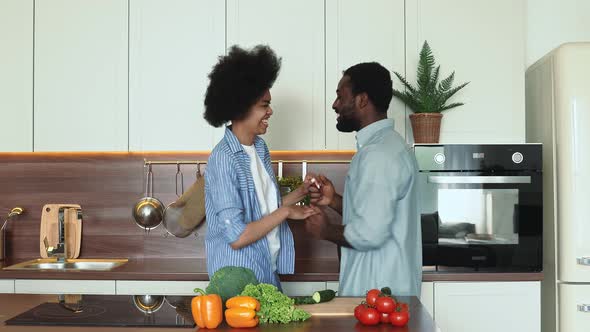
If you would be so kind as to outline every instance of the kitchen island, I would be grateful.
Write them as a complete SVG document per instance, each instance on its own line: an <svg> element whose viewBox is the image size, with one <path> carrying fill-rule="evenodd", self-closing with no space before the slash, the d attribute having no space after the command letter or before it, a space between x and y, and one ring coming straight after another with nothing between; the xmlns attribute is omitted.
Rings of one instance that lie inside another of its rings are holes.
<svg viewBox="0 0 590 332"><path fill-rule="evenodd" d="M411 319L407 326L400 328L387 324L383 324L376 326L363 326L358 323L351 313L342 312L337 316L314 316L304 322L285 324L279 324L261 325L253 329L232 329L223 323L216 331L268 331L299 332L309 331L338 332L354 331L359 332L365 331L370 332L398 331L415 332L436 332L437 329L433 320L417 298L413 297L406 298L400 297L402 301L410 303ZM53 295L4 294L0 296L0 331L90 331L94 332L109 331L125 331L129 332L140 331L146 331L146 327L108 327L86 326L51 326L29 325L25 326L5 325L5 321L13 317L31 309L42 303L51 302L57 302L57 296ZM192 330L196 328L186 328L172 327L168 328L154 327L149 327L148 330L154 332ZM188 315L185 311L182 315L186 317ZM135 310L133 307L128 310ZM363 299L359 298L359 303Z"/></svg>

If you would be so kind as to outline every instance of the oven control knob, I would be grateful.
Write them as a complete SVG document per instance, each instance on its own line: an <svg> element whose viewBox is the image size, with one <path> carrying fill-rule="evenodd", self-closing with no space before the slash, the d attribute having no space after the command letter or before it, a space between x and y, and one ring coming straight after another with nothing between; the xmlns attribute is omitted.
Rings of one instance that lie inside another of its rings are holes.
<svg viewBox="0 0 590 332"><path fill-rule="evenodd" d="M524 158L522 154L519 152L515 152L512 156L512 161L517 164L518 164L522 162Z"/></svg>
<svg viewBox="0 0 590 332"><path fill-rule="evenodd" d="M444 154L442 153L436 153L434 157L434 161L438 164L443 164L445 162L446 158Z"/></svg>

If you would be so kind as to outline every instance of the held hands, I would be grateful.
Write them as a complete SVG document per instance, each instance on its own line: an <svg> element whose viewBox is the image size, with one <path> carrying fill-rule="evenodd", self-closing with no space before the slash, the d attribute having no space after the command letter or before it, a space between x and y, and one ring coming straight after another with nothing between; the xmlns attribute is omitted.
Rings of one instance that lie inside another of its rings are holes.
<svg viewBox="0 0 590 332"><path fill-rule="evenodd" d="M322 206L326 206L330 204L333 199L335 194L335 190L333 185L331 181L323 175L316 175L308 172L304 181L304 185L307 184L307 189L311 197L311 204Z"/></svg>

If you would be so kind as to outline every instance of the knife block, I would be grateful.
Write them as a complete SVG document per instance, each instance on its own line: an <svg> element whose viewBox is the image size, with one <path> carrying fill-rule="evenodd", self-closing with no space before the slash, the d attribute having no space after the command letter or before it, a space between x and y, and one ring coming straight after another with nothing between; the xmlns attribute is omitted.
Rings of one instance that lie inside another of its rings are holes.
<svg viewBox="0 0 590 332"><path fill-rule="evenodd" d="M78 217L78 213L81 209L80 205L76 204L47 204L43 207L40 226L40 257L45 258L49 258L46 251L43 238L47 238L48 244L50 246L56 247L58 242L59 230L58 231L60 209L63 210L64 225L66 248L66 258L76 258L80 256L82 223L82 219Z"/></svg>

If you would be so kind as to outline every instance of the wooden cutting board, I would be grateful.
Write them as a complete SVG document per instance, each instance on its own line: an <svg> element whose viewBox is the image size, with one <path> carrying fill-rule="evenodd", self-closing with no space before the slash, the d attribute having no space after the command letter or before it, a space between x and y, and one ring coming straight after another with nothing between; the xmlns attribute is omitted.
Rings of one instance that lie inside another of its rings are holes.
<svg viewBox="0 0 590 332"><path fill-rule="evenodd" d="M64 208L64 219L66 230L66 240L67 258L76 258L80 255L81 242L82 220L77 218L77 210L81 209L80 205L74 204L47 204L43 207L40 226L40 256L43 258L48 258L44 243L44 239L46 236L49 246L57 247L58 237L58 217L60 208Z"/></svg>
<svg viewBox="0 0 590 332"><path fill-rule="evenodd" d="M354 308L363 301L363 297L337 297L332 300L328 302L316 304L306 305L298 305L297 307L302 309L308 312L313 316L354 316Z"/></svg>

